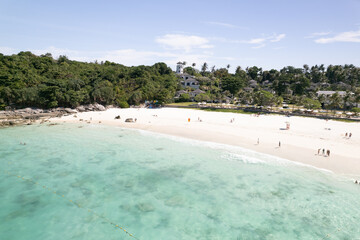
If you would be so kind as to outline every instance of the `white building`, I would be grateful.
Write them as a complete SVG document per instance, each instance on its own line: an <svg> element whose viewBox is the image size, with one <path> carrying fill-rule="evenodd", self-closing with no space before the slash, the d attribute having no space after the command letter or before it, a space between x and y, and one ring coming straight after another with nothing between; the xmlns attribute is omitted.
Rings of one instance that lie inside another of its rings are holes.
<svg viewBox="0 0 360 240"><path fill-rule="evenodd" d="M176 74L183 74L183 68L184 66L182 62L178 62L176 68Z"/></svg>

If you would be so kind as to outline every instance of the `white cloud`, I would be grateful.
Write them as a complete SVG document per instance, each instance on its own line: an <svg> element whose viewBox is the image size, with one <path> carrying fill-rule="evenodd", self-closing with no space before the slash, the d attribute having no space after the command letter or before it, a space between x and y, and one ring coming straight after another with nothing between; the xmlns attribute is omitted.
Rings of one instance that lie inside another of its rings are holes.
<svg viewBox="0 0 360 240"><path fill-rule="evenodd" d="M213 48L213 46L209 44L209 40L206 38L192 35L172 34L166 34L166 35L159 37L157 37L155 41L163 45L168 48L178 50L186 50L184 51L189 52L193 49L199 49Z"/></svg>
<svg viewBox="0 0 360 240"><path fill-rule="evenodd" d="M260 44L260 45L252 47L253 49L257 49L262 48L266 46L265 44Z"/></svg>
<svg viewBox="0 0 360 240"><path fill-rule="evenodd" d="M246 29L248 28L237 26L232 24L220 22L204 22L211 25L213 25L229 28L237 28L242 29Z"/></svg>
<svg viewBox="0 0 360 240"><path fill-rule="evenodd" d="M327 44L325 43L342 42L347 42L360 43L360 29L357 31L353 31L343 32L336 35L332 37L326 38L321 38L314 40L316 43Z"/></svg>
<svg viewBox="0 0 360 240"><path fill-rule="evenodd" d="M314 32L316 33L312 33L311 35L304 37L307 38L315 38L316 37L329 35L331 32Z"/></svg>
<svg viewBox="0 0 360 240"><path fill-rule="evenodd" d="M7 55L16 54L22 51L30 51L36 55L41 55L50 52L55 59L62 55L66 55L69 59L73 60L86 62L103 61L109 61L129 66L148 65L152 65L158 62L164 62L174 69L177 62L181 61L185 61L189 64L196 63L196 67L206 62L212 65L216 58L211 51L204 51L196 54L192 53L173 51L141 51L134 49L122 49L110 51L80 51L63 48L59 48L51 46L43 49L35 49L19 50L7 47L0 47L0 53Z"/></svg>
<svg viewBox="0 0 360 240"><path fill-rule="evenodd" d="M80 61L85 61L89 62L93 60L91 57L96 52L89 53L73 50L68 49L64 48L57 48L53 46L51 46L44 49L35 49L29 50L31 49L27 50L30 51L36 55L41 55L47 53L51 53L54 58L58 58L60 55L64 55L71 58L72 59Z"/></svg>
<svg viewBox="0 0 360 240"><path fill-rule="evenodd" d="M258 46L251 47L256 49L258 48L261 48L265 46L270 42L278 42L282 40L282 39L286 37L286 34L273 34L273 35L268 37L258 38L251 39L247 41L242 41L243 43L254 44Z"/></svg>
<svg viewBox="0 0 360 240"><path fill-rule="evenodd" d="M175 57L176 55L166 52L139 51L132 49L126 49L110 51L82 51L72 50L64 48L59 48L51 46L43 49L36 49L18 50L10 48L4 47L0 47L0 52L6 55L16 54L21 51L30 51L36 55L41 55L47 53L51 53L54 59L58 58L61 54L67 56L69 59L74 60L86 62L92 62L96 60L101 61L108 61L115 62L129 66L134 65L149 65L159 61L159 59L164 58Z"/></svg>
<svg viewBox="0 0 360 240"><path fill-rule="evenodd" d="M284 38L285 38L286 34L278 34L280 35L276 35L271 39L269 40L272 42L278 42Z"/></svg>
<svg viewBox="0 0 360 240"><path fill-rule="evenodd" d="M123 50L118 50L103 52L102 54L98 59L98 60L103 61L107 61L114 62L129 66L146 65L151 65L157 62L163 61L164 62L168 62L165 60L175 58L178 56L174 54L169 52L144 51L140 51L133 49L121 49Z"/></svg>
<svg viewBox="0 0 360 240"><path fill-rule="evenodd" d="M262 44L263 43L268 39L264 38L254 38L256 39L252 39L248 41L246 41L246 43L253 44Z"/></svg>
<svg viewBox="0 0 360 240"><path fill-rule="evenodd" d="M15 49L7 47L1 47L0 45L0 53L4 54L5 55L9 55L17 53Z"/></svg>
<svg viewBox="0 0 360 240"><path fill-rule="evenodd" d="M311 34L314 36L323 36L328 35L332 32L316 32Z"/></svg>
<svg viewBox="0 0 360 240"><path fill-rule="evenodd" d="M285 49L287 47L282 46L280 47L276 47L272 49L276 50Z"/></svg>

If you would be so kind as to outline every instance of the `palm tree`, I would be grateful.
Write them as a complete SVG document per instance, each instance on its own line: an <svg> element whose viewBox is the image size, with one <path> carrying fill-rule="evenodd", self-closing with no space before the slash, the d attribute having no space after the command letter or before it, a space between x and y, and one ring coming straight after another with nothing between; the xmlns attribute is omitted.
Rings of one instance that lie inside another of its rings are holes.
<svg viewBox="0 0 360 240"><path fill-rule="evenodd" d="M342 108L343 104L342 105L343 100L339 94L338 93L334 93L334 94L330 96L330 105L333 109L335 113L336 108L337 109Z"/></svg>
<svg viewBox="0 0 360 240"><path fill-rule="evenodd" d="M228 70L230 68L230 64L228 64L227 67Z"/></svg>
<svg viewBox="0 0 360 240"><path fill-rule="evenodd" d="M204 64L203 64L201 69L203 74L205 73L208 68L208 65L205 61Z"/></svg>
<svg viewBox="0 0 360 240"><path fill-rule="evenodd" d="M196 63L192 63L192 64L193 69L196 65Z"/></svg>
<svg viewBox="0 0 360 240"><path fill-rule="evenodd" d="M306 64L303 65L304 71L306 73L307 73L309 69L309 66Z"/></svg>
<svg viewBox="0 0 360 240"><path fill-rule="evenodd" d="M241 70L242 70L241 66L237 66L235 72L236 74L240 74Z"/></svg>

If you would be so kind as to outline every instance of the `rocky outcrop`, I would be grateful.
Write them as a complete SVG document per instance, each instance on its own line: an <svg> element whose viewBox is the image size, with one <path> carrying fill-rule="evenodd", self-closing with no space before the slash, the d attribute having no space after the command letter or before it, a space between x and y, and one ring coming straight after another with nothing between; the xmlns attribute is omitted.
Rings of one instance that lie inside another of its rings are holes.
<svg viewBox="0 0 360 240"><path fill-rule="evenodd" d="M77 111L70 108L65 108L64 111L71 114L76 113L77 113Z"/></svg>
<svg viewBox="0 0 360 240"><path fill-rule="evenodd" d="M0 111L0 126L11 126L28 124L29 125L33 123L37 120L42 120L47 119L53 117L60 117L64 115L65 114L70 114L64 108L60 108L45 110L34 108L23 108L25 109L10 110L4 111Z"/></svg>
<svg viewBox="0 0 360 240"><path fill-rule="evenodd" d="M79 112L85 112L86 110L84 106L80 106L75 109Z"/></svg>
<svg viewBox="0 0 360 240"><path fill-rule="evenodd" d="M105 111L106 109L103 105L96 103L95 104L91 104L82 106L83 109L85 109L85 111Z"/></svg>
<svg viewBox="0 0 360 240"><path fill-rule="evenodd" d="M66 108L61 107L52 109L46 109L46 110L35 108L27 108L14 110L0 111L0 126L12 126L17 125L30 124L38 120L43 120L49 118L56 117L60 117L64 115L74 114L78 112L93 111L104 111L107 109L103 105L96 103L77 107L76 109Z"/></svg>
<svg viewBox="0 0 360 240"><path fill-rule="evenodd" d="M97 111L105 111L106 109L103 105L95 103L96 104L93 104L94 109Z"/></svg>

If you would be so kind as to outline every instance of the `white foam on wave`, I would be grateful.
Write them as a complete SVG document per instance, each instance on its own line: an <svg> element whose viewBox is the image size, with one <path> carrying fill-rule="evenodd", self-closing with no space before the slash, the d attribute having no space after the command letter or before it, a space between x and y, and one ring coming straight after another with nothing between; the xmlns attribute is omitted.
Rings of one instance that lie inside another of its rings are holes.
<svg viewBox="0 0 360 240"><path fill-rule="evenodd" d="M244 155L242 155L234 153L228 153L221 156L221 157L226 160L237 162L241 162L249 164L253 164L266 163L266 162L258 158L248 156Z"/></svg>
<svg viewBox="0 0 360 240"><path fill-rule="evenodd" d="M173 141L191 145L196 146L214 149L222 151L226 151L226 153L220 157L224 159L229 161L240 162L247 164L268 164L278 166L286 166L290 167L297 166L304 167L315 170L327 175L332 175L330 176L335 177L340 181L354 181L354 179L358 179L360 176L335 174L333 171L326 169L313 166L305 163L297 162L287 159L268 154L255 151L238 146L229 145L225 144L199 140L193 139L177 136L161 133L154 132L146 130L128 128L120 126L116 126L117 129L136 132L140 133L141 135L148 136L153 138L162 139L169 139Z"/></svg>
<svg viewBox="0 0 360 240"><path fill-rule="evenodd" d="M160 139L169 139L173 141L207 148L210 148L222 151L227 151L221 157L226 160L237 162L241 162L247 164L268 164L280 166L299 166L314 169L324 174L328 174L336 177L341 181L347 181L351 180L358 179L360 176L350 175L342 175L336 174L329 170L298 162L293 161L279 157L268 154L258 152L238 146L224 144L212 142L192 139L160 133L145 130L137 129L133 129L120 126L112 126L111 128L119 129L127 131L140 133L142 135ZM91 124L86 125L88 126L101 128L108 127L104 125Z"/></svg>
<svg viewBox="0 0 360 240"><path fill-rule="evenodd" d="M166 138L174 141L197 146L206 147L218 150L227 151L228 155L228 160L237 160L241 161L245 163L258 164L266 164L286 166L300 166L315 169L324 173L334 174L331 170L320 168L310 165L298 162L293 161L283 158L275 156L268 154L258 152L238 146L229 145L225 144L199 140L191 139L183 137L170 135L166 134L153 132L145 130L135 129L130 129L138 132L143 135L161 139ZM223 156L226 158L226 155Z"/></svg>
<svg viewBox="0 0 360 240"><path fill-rule="evenodd" d="M118 126L115 128L119 129L136 132L142 135L147 136L154 138L161 139L168 139L173 141L191 145L194 146L204 147L227 152L227 154L223 155L222 158L232 161L239 161L248 164L267 164L279 166L286 166L290 167L295 166L299 166L314 169L325 174L335 175L335 173L330 170L316 167L311 165L299 162L292 161L287 159L264 153L257 152L253 150L248 149L238 146L229 145L225 144L199 140L193 139L177 136L161 133L154 132L146 130L139 129L135 129ZM349 177L336 175L338 177L343 177L347 178Z"/></svg>

